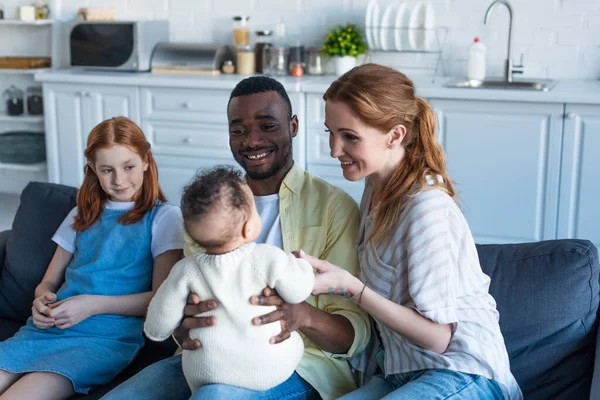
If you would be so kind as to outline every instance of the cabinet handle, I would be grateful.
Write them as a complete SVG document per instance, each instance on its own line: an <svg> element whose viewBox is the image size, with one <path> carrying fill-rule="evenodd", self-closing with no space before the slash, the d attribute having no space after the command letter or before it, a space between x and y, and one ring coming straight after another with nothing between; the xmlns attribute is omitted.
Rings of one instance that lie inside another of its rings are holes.
<svg viewBox="0 0 600 400"><path fill-rule="evenodd" d="M575 119L577 116L578 115L572 112L570 112L566 114L566 118L570 120Z"/></svg>
<svg viewBox="0 0 600 400"><path fill-rule="evenodd" d="M193 105L189 102L184 102L182 105L183 108L190 109L192 106Z"/></svg>
<svg viewBox="0 0 600 400"><path fill-rule="evenodd" d="M182 140L183 142L184 143L188 144L192 142L192 138L191 137L187 137Z"/></svg>
<svg viewBox="0 0 600 400"><path fill-rule="evenodd" d="M90 95L90 93L85 91L80 91L76 94L80 97L89 97Z"/></svg>

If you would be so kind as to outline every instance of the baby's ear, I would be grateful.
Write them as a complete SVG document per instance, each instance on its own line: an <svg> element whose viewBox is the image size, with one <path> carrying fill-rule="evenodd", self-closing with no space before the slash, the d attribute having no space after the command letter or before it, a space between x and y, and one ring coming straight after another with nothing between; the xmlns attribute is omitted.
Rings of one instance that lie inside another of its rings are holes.
<svg viewBox="0 0 600 400"><path fill-rule="evenodd" d="M242 227L242 236L244 239L248 239L249 236L250 238L251 231L252 229L248 219L246 219L243 224Z"/></svg>

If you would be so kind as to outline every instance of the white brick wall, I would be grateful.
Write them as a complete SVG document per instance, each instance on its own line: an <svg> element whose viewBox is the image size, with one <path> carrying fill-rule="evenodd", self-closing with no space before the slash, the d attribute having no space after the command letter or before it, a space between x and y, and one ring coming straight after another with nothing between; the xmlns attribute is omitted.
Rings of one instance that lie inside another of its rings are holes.
<svg viewBox="0 0 600 400"><path fill-rule="evenodd" d="M231 15L250 14L253 28L272 28L283 16L288 34L298 37L304 43L311 46L319 44L328 27L336 23L353 22L364 26L364 16L368 0L54 0L53 5L60 7L60 20L74 17L78 8L84 6L116 6L120 18L169 18L172 41L214 41L228 43L231 39ZM513 31L513 60L518 61L521 52L525 54L526 76L546 78L600 78L600 0L511 0L514 12ZM444 62L449 75L463 75L469 45L475 36L480 36L488 46L488 74L500 76L506 54L508 14L504 7L496 10L488 27L483 24L484 14L491 0L431 0L436 10L437 23L450 29L444 52ZM0 27L0 54L47 54L48 39L40 28L16 28ZM7 18L13 18L18 4L30 4L33 0L2 0ZM397 58L396 64L409 64L405 56L386 55L386 59ZM389 0L380 0L382 10Z"/></svg>

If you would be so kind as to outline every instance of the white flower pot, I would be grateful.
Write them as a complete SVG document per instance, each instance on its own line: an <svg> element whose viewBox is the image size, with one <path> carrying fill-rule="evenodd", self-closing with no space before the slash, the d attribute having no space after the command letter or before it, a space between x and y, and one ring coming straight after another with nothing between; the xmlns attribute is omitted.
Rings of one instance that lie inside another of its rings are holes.
<svg viewBox="0 0 600 400"><path fill-rule="evenodd" d="M334 59L335 67L335 71L338 76L342 75L356 66L357 59L352 56L343 56L345 57L336 56Z"/></svg>

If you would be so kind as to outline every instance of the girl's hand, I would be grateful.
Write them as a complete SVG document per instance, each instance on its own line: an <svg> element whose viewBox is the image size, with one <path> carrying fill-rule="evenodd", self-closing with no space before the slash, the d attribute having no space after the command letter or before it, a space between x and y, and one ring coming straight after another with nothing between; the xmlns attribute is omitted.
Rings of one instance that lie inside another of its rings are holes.
<svg viewBox="0 0 600 400"><path fill-rule="evenodd" d="M350 298L357 300L360 293L363 287L363 283L347 271L327 261L318 259L312 256L307 254L302 250L294 253L297 257L308 261L315 269L317 273L315 277L315 281L312 293L313 295L328 294L340 295L346 298Z"/></svg>
<svg viewBox="0 0 600 400"><path fill-rule="evenodd" d="M57 298L55 293L47 292L40 296L33 301L32 310L32 317L34 325L40 329L46 329L51 327L55 325L55 320L50 315L51 309L48 305L55 302Z"/></svg>
<svg viewBox="0 0 600 400"><path fill-rule="evenodd" d="M55 326L60 329L67 329L94 315L93 308L93 297L88 295L77 295L52 304L50 306L51 310L49 316L55 319Z"/></svg>

